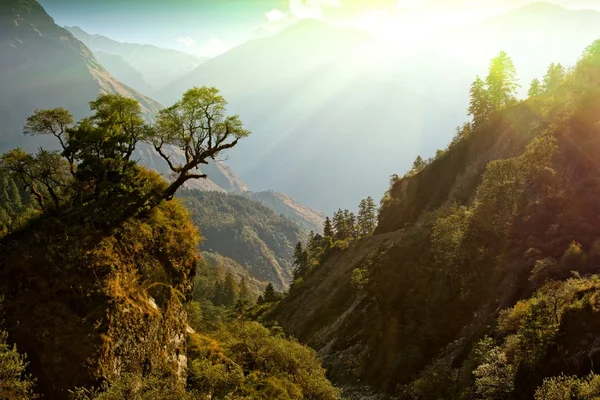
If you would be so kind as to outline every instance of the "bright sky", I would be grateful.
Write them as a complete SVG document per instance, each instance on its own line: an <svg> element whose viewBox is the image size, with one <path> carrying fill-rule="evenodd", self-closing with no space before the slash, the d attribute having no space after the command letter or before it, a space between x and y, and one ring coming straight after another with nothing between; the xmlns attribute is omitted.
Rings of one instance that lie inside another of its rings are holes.
<svg viewBox="0 0 600 400"><path fill-rule="evenodd" d="M275 31L303 18L315 18L337 25L357 27L369 31L384 41L397 42L399 38L418 37L423 38L435 31L477 21L494 14L532 2L532 0L168 0L38 0L60 25L76 25L89 32L101 34L120 41L144 43L186 51L196 55L214 57L247 40L259 30ZM600 9L600 0L550 0L570 8L589 8Z"/></svg>

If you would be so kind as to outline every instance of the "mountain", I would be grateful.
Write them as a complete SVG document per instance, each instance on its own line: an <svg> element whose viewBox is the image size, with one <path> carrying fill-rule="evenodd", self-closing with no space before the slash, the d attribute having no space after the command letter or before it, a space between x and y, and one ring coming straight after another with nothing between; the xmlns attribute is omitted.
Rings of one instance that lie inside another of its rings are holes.
<svg viewBox="0 0 600 400"><path fill-rule="evenodd" d="M233 260L240 265L254 278L265 283L271 282L280 290L287 288L292 276L293 267L292 263L294 248L297 242L305 239L306 232L290 220L277 214L270 209L246 197L217 192L208 192L184 190L178 196L190 211L192 219L201 229L204 240L201 245L201 251L215 253Z"/></svg>
<svg viewBox="0 0 600 400"><path fill-rule="evenodd" d="M208 59L201 58L182 52L150 45L131 43L122 43L100 35L87 33L78 26L64 27L96 54L103 53L119 56L142 75L145 81L153 91L164 87L173 81L188 73ZM130 81L124 80L124 82L142 92L142 88L134 85L137 81Z"/></svg>
<svg viewBox="0 0 600 400"><path fill-rule="evenodd" d="M271 209L276 213L284 216L301 226L305 231L312 231L316 233L322 233L323 225L326 217L323 214L297 202L289 196L282 193L271 191L265 191L263 192L245 192L246 195L253 200Z"/></svg>
<svg viewBox="0 0 600 400"><path fill-rule="evenodd" d="M303 21L272 36L251 41L205 63L157 94L159 101L169 103L191 85L214 85L222 91L230 104L230 109L239 114L253 132L243 148L232 151L231 164L252 191L272 189L286 193L310 207L330 212L338 208L352 208L363 197L380 195L387 186L389 174L405 172L419 153L427 159L452 138L454 129L465 121L469 86L477 74L485 74L490 58L505 49L514 59L524 95L532 78L543 76L550 62L573 63L579 50L600 34L600 14L593 11L574 11L547 4L533 4L464 28L441 33L426 43L401 50L381 46L364 32L334 28L311 20Z"/></svg>
<svg viewBox="0 0 600 400"><path fill-rule="evenodd" d="M371 385L390 397L432 399L526 399L585 398L574 393L590 393L591 398L599 395L597 347L600 285L600 185L597 160L600 153L600 39L587 48L557 87L488 115L485 120L465 127L444 152L404 177L395 177L382 201L378 227L374 236L348 242L316 243L317 252L307 255L315 263L294 285L287 296L260 318L282 325L286 333L314 347L322 357L334 382L341 385Z"/></svg>
<svg viewBox="0 0 600 400"><path fill-rule="evenodd" d="M32 150L47 142L43 138L23 137L22 128L25 120L37 108L51 108L62 106L70 110L76 118L82 118L88 114L88 102L102 92L117 93L134 98L139 101L146 115L150 116L157 112L160 107L158 103L119 82L98 62L90 50L66 30L56 25L54 21L35 0L7 0L0 3L0 94L0 118L3 122L0 128L0 152L19 145Z"/></svg>
<svg viewBox="0 0 600 400"><path fill-rule="evenodd" d="M150 95L153 93L153 89L148 84L141 73L134 68L119 55L106 53L98 51L94 53L95 56L99 63L113 76L120 81L144 94Z"/></svg>

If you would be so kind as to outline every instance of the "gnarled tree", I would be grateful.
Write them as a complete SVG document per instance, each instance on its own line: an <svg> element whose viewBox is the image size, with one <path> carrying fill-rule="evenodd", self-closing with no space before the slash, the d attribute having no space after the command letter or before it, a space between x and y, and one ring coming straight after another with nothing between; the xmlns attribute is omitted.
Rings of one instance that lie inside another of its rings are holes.
<svg viewBox="0 0 600 400"><path fill-rule="evenodd" d="M161 111L158 117L152 137L152 143L155 149L167 163L172 172L176 174L176 178L165 191L164 198L168 200L172 198L176 191L188 180L206 178L205 174L198 172L198 167L203 164L208 164L209 160L215 160L220 153L235 146L241 138L248 136L250 132L244 128L238 115L227 116L225 110L227 103L216 88L202 87L195 87L186 92L181 100L174 105ZM169 153L169 146L184 155L186 163L178 163Z"/></svg>

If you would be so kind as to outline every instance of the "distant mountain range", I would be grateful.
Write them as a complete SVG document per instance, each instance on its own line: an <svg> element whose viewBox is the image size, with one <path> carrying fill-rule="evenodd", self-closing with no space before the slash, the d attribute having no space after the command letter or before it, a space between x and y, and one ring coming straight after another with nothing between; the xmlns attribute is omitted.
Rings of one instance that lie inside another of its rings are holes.
<svg viewBox="0 0 600 400"><path fill-rule="evenodd" d="M134 98L140 102L146 115L150 116L156 113L161 107L158 103L116 80L97 60L89 49L64 29L56 25L54 21L35 0L3 0L0 4L0 95L0 153L17 145L23 146L31 150L35 149L45 142L42 138L25 137L22 133L22 128L26 118L37 108L51 108L63 106L70 110L76 118L85 117L89 111L88 102L102 92L118 93Z"/></svg>
<svg viewBox="0 0 600 400"><path fill-rule="evenodd" d="M125 83L142 91L142 87L135 86L138 84L147 85L148 95L152 95L154 91L185 75L207 60L209 58L199 58L189 54L171 49L162 48L151 45L131 43L122 43L101 35L87 33L78 26L64 27L88 47L95 55L102 54L108 54L119 57L123 60L118 63L114 59L106 68L113 74L120 77ZM138 78L123 70L127 70L126 64L140 73L144 80L143 84L138 82ZM106 59L105 55L98 58Z"/></svg>
<svg viewBox="0 0 600 400"><path fill-rule="evenodd" d="M188 87L196 85L212 85L218 87L229 101L231 110L239 114L253 133L243 146L232 151L230 164L252 190L272 189L284 192L305 204L330 212L338 208L355 208L359 200L367 196L380 197L388 186L387 177L394 173L403 174L419 154L426 158L435 155L436 149L444 148L454 134L448 127L461 125L467 118L469 87L477 74L486 75L489 60L503 49L514 58L524 94L532 78L542 76L550 62L575 63L582 49L600 36L600 13L592 11L575 11L539 2L477 24L438 34L427 43L403 50L383 47L362 31L335 28L312 20L305 20L276 34L250 41L208 61L156 94L158 101L170 103Z"/></svg>

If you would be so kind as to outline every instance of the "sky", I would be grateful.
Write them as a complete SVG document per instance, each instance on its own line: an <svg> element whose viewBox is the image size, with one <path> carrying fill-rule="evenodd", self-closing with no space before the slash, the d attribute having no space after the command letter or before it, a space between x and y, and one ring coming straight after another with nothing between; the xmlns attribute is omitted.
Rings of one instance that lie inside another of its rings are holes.
<svg viewBox="0 0 600 400"><path fill-rule="evenodd" d="M185 51L198 56L214 57L254 36L259 30L276 31L300 19L315 18L336 25L349 26L367 30L385 40L404 35L423 36L438 30L477 21L491 15L532 2L532 0L38 0L59 25L78 26L90 33L103 35L119 41L149 44ZM600 0L549 0L571 8L589 8L600 9Z"/></svg>

